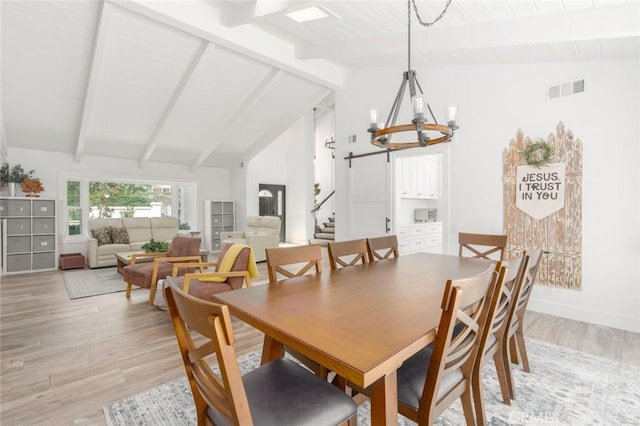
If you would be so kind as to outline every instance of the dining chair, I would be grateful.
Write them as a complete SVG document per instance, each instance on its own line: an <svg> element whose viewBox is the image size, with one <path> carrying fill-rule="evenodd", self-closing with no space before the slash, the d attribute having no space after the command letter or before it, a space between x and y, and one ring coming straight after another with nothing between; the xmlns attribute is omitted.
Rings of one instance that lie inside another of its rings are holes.
<svg viewBox="0 0 640 426"><path fill-rule="evenodd" d="M320 245L306 245L304 246L299 246L276 248L267 248L266 252L268 276L270 284L277 282L280 275L286 278L291 278L304 275L312 269L317 273L322 272L322 253Z"/></svg>
<svg viewBox="0 0 640 426"><path fill-rule="evenodd" d="M482 258L491 260L503 260L507 242L507 235L466 233L460 232L458 236L459 244L459 257L467 257ZM495 253L499 253L499 258L495 259Z"/></svg>
<svg viewBox="0 0 640 426"><path fill-rule="evenodd" d="M316 377L301 366L286 358L280 358L260 366L241 376L234 344L235 338L228 306L202 300L186 293L175 283L164 290L175 333L196 408L198 425L299 425L303 424L324 425L343 425L356 418L357 407L350 397L331 384ZM213 369L208 361L213 353L216 357L218 370ZM207 339L203 343L202 335Z"/></svg>
<svg viewBox="0 0 640 426"><path fill-rule="evenodd" d="M156 294L157 283L159 279L165 278L171 274L173 269L173 263L182 262L201 262L202 258L200 254L201 239L199 238L177 236L172 239L167 253L141 253L132 255L130 264L123 269L123 279L127 284L125 296L130 297L132 285L150 289L148 303L153 305ZM149 261L141 263L136 262L142 258L153 258L153 261ZM185 269L181 273L186 273L191 271Z"/></svg>
<svg viewBox="0 0 640 426"><path fill-rule="evenodd" d="M526 262L522 254L514 259L507 262L498 262L496 269L498 276L491 298L484 329L480 340L478 354L475 361L472 383L473 397L477 424L483 426L487 423L484 408L484 402L482 376L482 371L485 364L493 357L495 367L503 401L507 405L511 405L510 390L510 370L509 359L505 358L502 348L505 340L510 310L512 306L514 293L523 274L523 269Z"/></svg>
<svg viewBox="0 0 640 426"><path fill-rule="evenodd" d="M299 246L275 248L266 248L267 267L269 279L269 285L277 283L280 275L286 278L292 278L304 275L308 272L314 270L316 274L321 272L322 253L320 245L307 245L303 246ZM285 351L301 362L318 376L326 380L330 370L295 350L289 347L285 347Z"/></svg>
<svg viewBox="0 0 640 426"><path fill-rule="evenodd" d="M379 260L387 259L393 256L394 258L399 256L399 247L398 240L396 235L387 235L378 237L367 238L367 249L369 257L369 261L372 262Z"/></svg>
<svg viewBox="0 0 640 426"><path fill-rule="evenodd" d="M447 281L441 305L442 311L434 343L424 348L406 360L397 371L398 413L421 425L432 425L437 417L459 398L461 399L466 425L475 425L474 408L472 402L472 373L482 331L487 318L489 303L498 275L493 265L484 272L475 276ZM358 392L370 395L370 389L362 389L349 382L349 386ZM473 310L468 309L473 306Z"/></svg>
<svg viewBox="0 0 640 426"><path fill-rule="evenodd" d="M522 367L525 372L530 372L530 368L525 344L523 328L527 305L531 295L536 275L542 259L542 249L539 248L525 253L526 265L522 273L522 278L514 295L514 302L509 315L508 326L505 340L502 349L505 355L509 352L509 357L512 363L518 364L520 358L522 361ZM515 400L515 388L511 373L511 363L508 363L508 370L510 381L510 390L511 398Z"/></svg>
<svg viewBox="0 0 640 426"><path fill-rule="evenodd" d="M367 242L366 239L355 239L357 240L352 240L328 243L328 255L331 269L335 270L341 267L346 267L355 265L359 263L364 264L369 262Z"/></svg>

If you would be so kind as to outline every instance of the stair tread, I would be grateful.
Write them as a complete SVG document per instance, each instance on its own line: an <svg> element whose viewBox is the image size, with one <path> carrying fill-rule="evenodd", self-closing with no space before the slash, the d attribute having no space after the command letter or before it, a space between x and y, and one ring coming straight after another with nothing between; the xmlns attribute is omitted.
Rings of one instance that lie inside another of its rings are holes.
<svg viewBox="0 0 640 426"><path fill-rule="evenodd" d="M327 233L319 232L321 233L316 233L315 236L316 239L326 239L333 240L335 239L335 235L332 233Z"/></svg>

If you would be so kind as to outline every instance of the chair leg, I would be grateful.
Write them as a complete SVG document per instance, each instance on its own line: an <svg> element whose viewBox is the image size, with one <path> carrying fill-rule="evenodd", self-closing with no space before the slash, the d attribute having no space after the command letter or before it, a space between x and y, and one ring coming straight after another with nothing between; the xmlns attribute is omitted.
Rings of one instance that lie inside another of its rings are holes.
<svg viewBox="0 0 640 426"><path fill-rule="evenodd" d="M502 396L504 404L510 405L511 398L510 385L510 379L511 367L508 363L508 360L505 361L503 352L501 348L503 343L499 341L499 345L498 349L494 355L494 362ZM507 372L507 368L509 369Z"/></svg>
<svg viewBox="0 0 640 426"><path fill-rule="evenodd" d="M530 370L528 358L525 343L523 331L521 327L519 327L516 332L514 336L516 340L516 343L518 347L518 351L522 360L523 370L529 374Z"/></svg>
<svg viewBox="0 0 640 426"><path fill-rule="evenodd" d="M475 410L475 415L478 426L484 426L486 423L486 419L484 407L483 385L482 382L482 366L478 366L478 368L474 368L472 375L472 386L473 402Z"/></svg>
<svg viewBox="0 0 640 426"><path fill-rule="evenodd" d="M505 339L502 343L500 349L502 356L504 360L504 369L503 369L508 387L510 399L515 400L515 389L513 377L512 372L512 362L510 358L510 347L509 349L511 339Z"/></svg>
<svg viewBox="0 0 640 426"><path fill-rule="evenodd" d="M132 285L131 284L127 282L127 284L125 296L128 298L130 298L132 287Z"/></svg>
<svg viewBox="0 0 640 426"><path fill-rule="evenodd" d="M470 387L461 395L461 399L465 420L467 426L476 426L476 421L472 403L471 396L472 391Z"/></svg>
<svg viewBox="0 0 640 426"><path fill-rule="evenodd" d="M346 423L347 426L357 426L358 422L357 413L353 415Z"/></svg>
<svg viewBox="0 0 640 426"><path fill-rule="evenodd" d="M513 335L509 340L508 345L509 343L511 363L518 365L519 363L519 358L518 354L515 339Z"/></svg>
<svg viewBox="0 0 640 426"><path fill-rule="evenodd" d="M156 291L157 286L156 283L152 282L149 291L148 305L153 305L154 303Z"/></svg>

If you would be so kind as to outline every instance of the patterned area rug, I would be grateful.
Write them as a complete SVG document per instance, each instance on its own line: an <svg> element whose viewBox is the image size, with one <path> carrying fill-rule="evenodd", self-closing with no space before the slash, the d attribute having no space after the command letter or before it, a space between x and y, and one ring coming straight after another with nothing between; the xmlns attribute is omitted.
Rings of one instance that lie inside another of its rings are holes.
<svg viewBox="0 0 640 426"><path fill-rule="evenodd" d="M63 274L66 288L70 299L74 299L124 291L126 288L126 284L123 280L122 275L118 273L116 267L108 268L84 269L64 270Z"/></svg>
<svg viewBox="0 0 640 426"><path fill-rule="evenodd" d="M486 415L489 425L615 425L640 425L640 368L619 363L583 353L529 339L527 343L532 373L525 373L518 367L513 368L517 399L509 406L503 404L499 397L499 387L493 363L488 363L483 373ZM107 425L163 425L172 426L193 425L197 424L191 393L185 377L162 385L110 404L103 408ZM435 421L437 425L454 426L465 424L461 406L458 400ZM239 357L240 368L243 373L259 365L260 355L255 352ZM358 408L358 425L371 425L368 402ZM398 419L398 425L416 425L400 415Z"/></svg>

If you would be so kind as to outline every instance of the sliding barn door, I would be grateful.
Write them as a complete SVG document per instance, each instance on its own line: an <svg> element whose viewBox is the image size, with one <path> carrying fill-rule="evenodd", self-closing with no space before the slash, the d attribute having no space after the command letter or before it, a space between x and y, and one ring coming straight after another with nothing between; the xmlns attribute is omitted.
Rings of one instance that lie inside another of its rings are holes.
<svg viewBox="0 0 640 426"><path fill-rule="evenodd" d="M390 231L390 165L387 161L387 155L382 154L350 159L351 166L348 170L348 196L350 201L349 216L349 225L350 233L348 238L352 239L384 235Z"/></svg>

